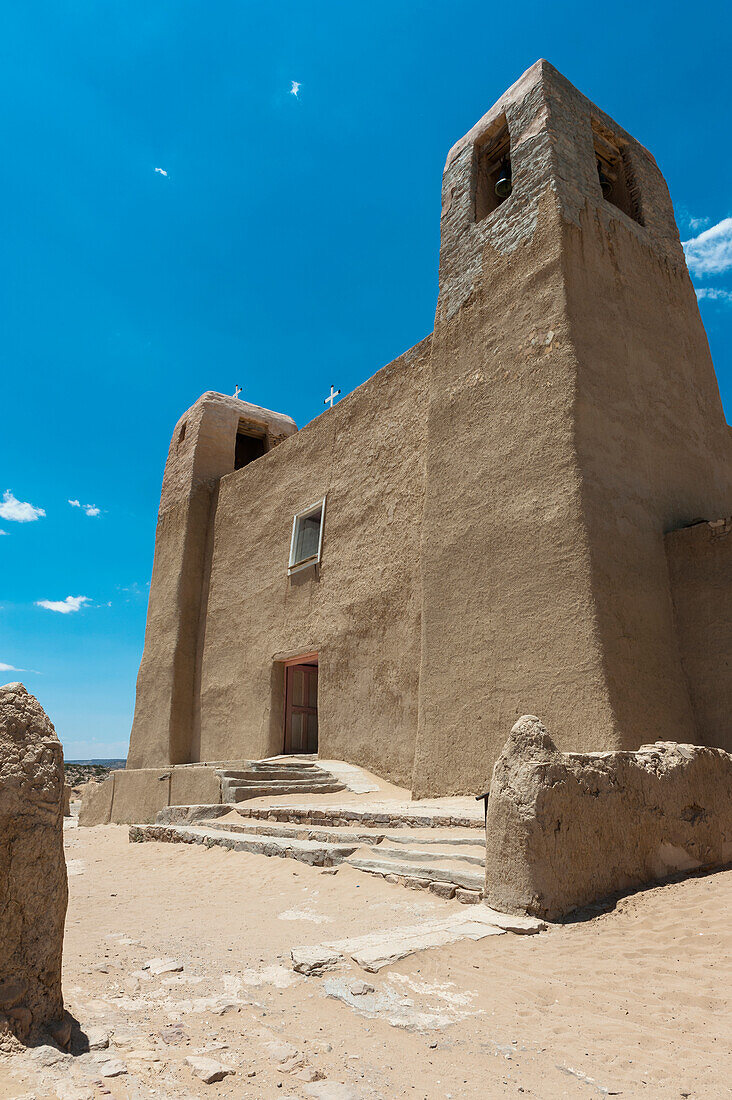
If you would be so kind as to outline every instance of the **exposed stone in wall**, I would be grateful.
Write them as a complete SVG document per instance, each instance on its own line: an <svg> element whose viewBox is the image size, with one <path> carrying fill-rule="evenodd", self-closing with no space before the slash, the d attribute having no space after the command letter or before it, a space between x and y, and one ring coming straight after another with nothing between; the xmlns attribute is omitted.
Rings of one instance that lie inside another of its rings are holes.
<svg viewBox="0 0 732 1100"><path fill-rule="evenodd" d="M486 902L499 910L556 919L576 908L614 893L665 878L673 873L724 866L732 860L732 755L718 749L665 742L642 746L637 752L560 753L539 718L525 715L516 723L494 770L487 810Z"/></svg>
<svg viewBox="0 0 732 1100"><path fill-rule="evenodd" d="M61 984L61 969L64 923L67 904L67 878L63 844L63 804L64 776L62 750L53 726L37 700L19 682L0 687L0 909L0 1045L12 1035L24 1041L42 1028L52 1028L57 1037L63 1034L63 1004Z"/></svg>

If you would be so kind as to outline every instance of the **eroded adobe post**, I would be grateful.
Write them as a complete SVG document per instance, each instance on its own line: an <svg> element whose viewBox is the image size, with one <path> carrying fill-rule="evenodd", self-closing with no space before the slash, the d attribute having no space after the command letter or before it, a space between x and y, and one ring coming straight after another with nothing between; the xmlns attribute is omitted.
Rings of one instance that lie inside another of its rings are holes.
<svg viewBox="0 0 732 1100"><path fill-rule="evenodd" d="M68 1041L70 1031L64 1020L61 973L64 924L68 898L66 866L63 845L63 808L64 774L61 746L52 724L36 699L19 682L0 687L0 1048L9 1035L25 1041L44 1029L51 1029L58 1038Z"/></svg>

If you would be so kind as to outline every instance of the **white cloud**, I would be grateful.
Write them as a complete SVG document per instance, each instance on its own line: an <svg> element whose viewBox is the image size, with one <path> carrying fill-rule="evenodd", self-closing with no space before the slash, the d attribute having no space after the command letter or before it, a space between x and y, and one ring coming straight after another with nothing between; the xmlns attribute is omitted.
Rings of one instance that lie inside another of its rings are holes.
<svg viewBox="0 0 732 1100"><path fill-rule="evenodd" d="M36 605L45 609L63 614L79 611L83 605L91 601L89 597L83 596L69 596L64 599L66 600L58 601L41 600L36 601Z"/></svg>
<svg viewBox="0 0 732 1100"><path fill-rule="evenodd" d="M80 501L77 499L69 499L68 502L72 507L75 507L80 508L81 506Z"/></svg>
<svg viewBox="0 0 732 1100"><path fill-rule="evenodd" d="M728 217L682 244L690 271L697 276L719 274L732 269L732 217Z"/></svg>
<svg viewBox="0 0 732 1100"><path fill-rule="evenodd" d="M28 503L17 500L11 491L8 490L3 493L3 500L0 504L0 518L18 522L27 522L34 521L46 515L45 510Z"/></svg>
<svg viewBox="0 0 732 1100"><path fill-rule="evenodd" d="M690 230L695 233L708 227L712 218L707 217L697 218L688 214L687 218L687 222Z"/></svg>
<svg viewBox="0 0 732 1100"><path fill-rule="evenodd" d="M1 529L0 529L0 537L8 534L9 533L5 531Z"/></svg>
<svg viewBox="0 0 732 1100"><path fill-rule="evenodd" d="M0 672L10 671L23 672L27 670L21 668L2 662L0 662Z"/></svg>
<svg viewBox="0 0 732 1100"><path fill-rule="evenodd" d="M155 167L154 169L155 173L161 174L162 176L167 177L168 177L168 172L165 170L159 167Z"/></svg>
<svg viewBox="0 0 732 1100"><path fill-rule="evenodd" d="M730 291L718 288L696 288L696 293L697 299L702 300L702 299L732 303L732 292Z"/></svg>
<svg viewBox="0 0 732 1100"><path fill-rule="evenodd" d="M300 87L301 87L301 83L297 81L292 81L289 95L290 94L298 98Z"/></svg>

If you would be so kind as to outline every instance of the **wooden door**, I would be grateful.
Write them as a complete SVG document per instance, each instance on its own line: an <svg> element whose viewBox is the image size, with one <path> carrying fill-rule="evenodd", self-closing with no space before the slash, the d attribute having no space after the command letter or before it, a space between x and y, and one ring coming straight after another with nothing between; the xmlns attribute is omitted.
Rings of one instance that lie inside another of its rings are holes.
<svg viewBox="0 0 732 1100"><path fill-rule="evenodd" d="M295 664L286 667L286 696L284 753L316 753L318 745L318 722L317 709L318 687L318 664Z"/></svg>

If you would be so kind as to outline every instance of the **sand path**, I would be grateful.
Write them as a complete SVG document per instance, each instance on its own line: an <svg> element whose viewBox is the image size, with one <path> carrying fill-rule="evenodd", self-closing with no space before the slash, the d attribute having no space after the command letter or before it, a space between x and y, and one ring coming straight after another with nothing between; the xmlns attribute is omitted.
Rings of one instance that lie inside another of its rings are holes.
<svg viewBox="0 0 732 1100"><path fill-rule="evenodd" d="M625 898L610 912L531 937L506 935L421 953L371 976L352 969L319 979L292 973L289 949L417 922L423 917L444 915L461 906L342 868L334 876L293 861L188 845L129 844L124 826L69 830L66 841L71 890L64 963L66 1004L85 1029L102 1028L111 1034L110 1049L41 1066L29 1053L0 1062L0 1097L42 1100L148 1099L319 1097L323 1100L372 1100L526 1096L544 1099L593 1096L721 1098L732 1094L729 1014L732 871L673 884ZM218 1083L203 1084L184 1060L202 1053L236 1070ZM153 977L142 967L153 958L180 960L183 972ZM102 1078L105 1060L114 1057L127 1072ZM351 992L352 982L364 979L374 993Z"/></svg>

